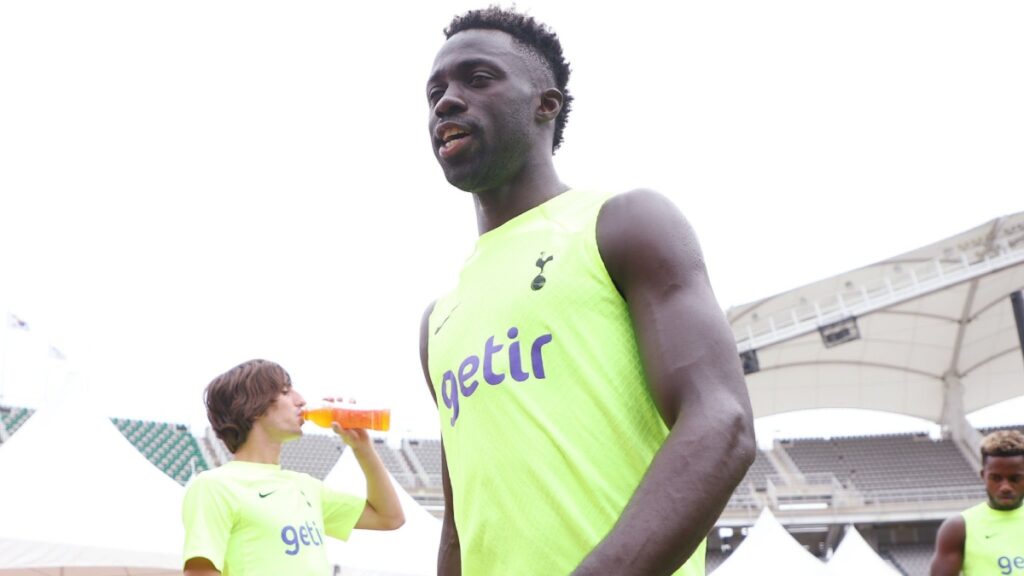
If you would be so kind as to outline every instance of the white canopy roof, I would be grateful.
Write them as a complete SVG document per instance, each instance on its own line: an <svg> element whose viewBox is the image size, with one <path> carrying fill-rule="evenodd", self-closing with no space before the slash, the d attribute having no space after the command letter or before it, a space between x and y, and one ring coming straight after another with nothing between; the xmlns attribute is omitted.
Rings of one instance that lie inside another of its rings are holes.
<svg viewBox="0 0 1024 576"><path fill-rule="evenodd" d="M1024 212L997 219L940 242L871 265L727 311L741 354L754 350L759 370L748 374L747 380L756 417L804 409L823 408L859 408L886 411L940 422L951 407L965 414L1024 394L1024 362L1009 295L1024 288ZM831 346L826 346L825 337L831 326Z"/></svg>
<svg viewBox="0 0 1024 576"><path fill-rule="evenodd" d="M436 574L437 553L440 540L441 522L420 506L392 477L391 481L399 497L406 520L402 527L394 531L380 531L354 530L347 542L331 539L327 540L329 557L333 563L342 567L341 576L425 576ZM325 479L325 483L333 488L366 497L365 478L352 451L347 448Z"/></svg>
<svg viewBox="0 0 1024 576"><path fill-rule="evenodd" d="M746 537L725 561L713 572L713 576L744 576L752 574L785 574L789 576L824 576L825 566L793 538L777 520L768 508L764 508L754 525L750 528Z"/></svg>
<svg viewBox="0 0 1024 576"><path fill-rule="evenodd" d="M41 408L0 448L0 576L54 574L73 576L180 574L183 531L180 515L183 488L145 459L103 414L84 399L68 399L58 405Z"/></svg>
<svg viewBox="0 0 1024 576"><path fill-rule="evenodd" d="M875 552L859 533L853 525L848 525L844 537L826 566L825 575L830 576L861 576L865 575L880 576L899 576L898 572Z"/></svg>

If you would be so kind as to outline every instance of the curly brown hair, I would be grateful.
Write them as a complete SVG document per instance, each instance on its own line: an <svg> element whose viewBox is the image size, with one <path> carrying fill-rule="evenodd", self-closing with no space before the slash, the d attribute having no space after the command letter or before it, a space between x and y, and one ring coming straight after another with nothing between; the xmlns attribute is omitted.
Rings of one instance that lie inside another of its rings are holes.
<svg viewBox="0 0 1024 576"><path fill-rule="evenodd" d="M1003 457L1024 456L1024 434L1016 430L998 430L987 435L982 439L981 446L981 450L982 462L984 463L987 457L991 456L996 457Z"/></svg>
<svg viewBox="0 0 1024 576"><path fill-rule="evenodd" d="M279 364L258 358L238 365L213 379L205 389L204 396L208 419L218 438L223 441L231 453L235 453L246 441L255 419L265 414L271 405L281 393L289 389L292 385L290 376Z"/></svg>

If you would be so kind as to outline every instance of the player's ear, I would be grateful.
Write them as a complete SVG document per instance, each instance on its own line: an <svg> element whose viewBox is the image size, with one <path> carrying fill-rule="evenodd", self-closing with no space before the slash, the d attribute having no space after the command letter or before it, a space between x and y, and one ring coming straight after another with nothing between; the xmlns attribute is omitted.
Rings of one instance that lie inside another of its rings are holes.
<svg viewBox="0 0 1024 576"><path fill-rule="evenodd" d="M557 88L549 88L541 93L539 105L536 111L536 116L539 122L553 122L558 116L561 111L564 101L564 96Z"/></svg>

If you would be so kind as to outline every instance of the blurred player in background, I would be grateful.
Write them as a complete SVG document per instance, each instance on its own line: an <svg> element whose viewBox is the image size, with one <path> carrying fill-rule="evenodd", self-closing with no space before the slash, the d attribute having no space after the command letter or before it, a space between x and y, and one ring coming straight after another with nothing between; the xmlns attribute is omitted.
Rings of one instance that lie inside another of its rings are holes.
<svg viewBox="0 0 1024 576"><path fill-rule="evenodd" d="M931 576L958 576L961 572L966 576L1024 575L1024 450L1024 434L1014 430L995 431L984 438L981 445L982 468L981 477L985 484L988 500L945 520L937 533L936 548L931 565Z"/></svg>
<svg viewBox="0 0 1024 576"><path fill-rule="evenodd" d="M332 427L354 453L366 477L367 498L331 490L319 480L302 473L280 469L281 445L301 437L303 399L292 387L290 376L280 365L264 360L254 360L239 365L214 379L206 388L205 399L208 417L214 431L234 455L233 460L213 470L202 472L189 483L182 510L185 529L184 576L227 574L234 576L325 576L331 572L324 539L328 536L346 540L352 529L393 530L404 524L404 516L395 490L366 430Z"/></svg>

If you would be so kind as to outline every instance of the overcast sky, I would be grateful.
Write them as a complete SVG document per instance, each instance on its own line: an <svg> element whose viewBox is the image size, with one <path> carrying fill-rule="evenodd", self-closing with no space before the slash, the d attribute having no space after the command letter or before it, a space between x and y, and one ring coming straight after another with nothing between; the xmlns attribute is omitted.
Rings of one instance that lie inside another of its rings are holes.
<svg viewBox="0 0 1024 576"><path fill-rule="evenodd" d="M482 4L463 2L46 1L10 0L0 3L0 308L27 321L30 331L3 330L2 403L35 406L72 384L87 386L115 416L205 424L200 392L212 377L242 361L259 356L281 362L308 398L332 393L391 404L395 430L436 435L436 419L418 364L418 326L424 307L451 286L477 235L470 196L448 186L434 161L428 140L425 80L451 15ZM519 7L556 28L573 68L570 89L577 99L555 164L569 185L617 190L649 186L672 198L696 228L722 308L770 295L931 243L1024 207L1024 2L862 1L810 1L676 3L518 2ZM51 344L67 357L61 362L48 356Z"/></svg>

